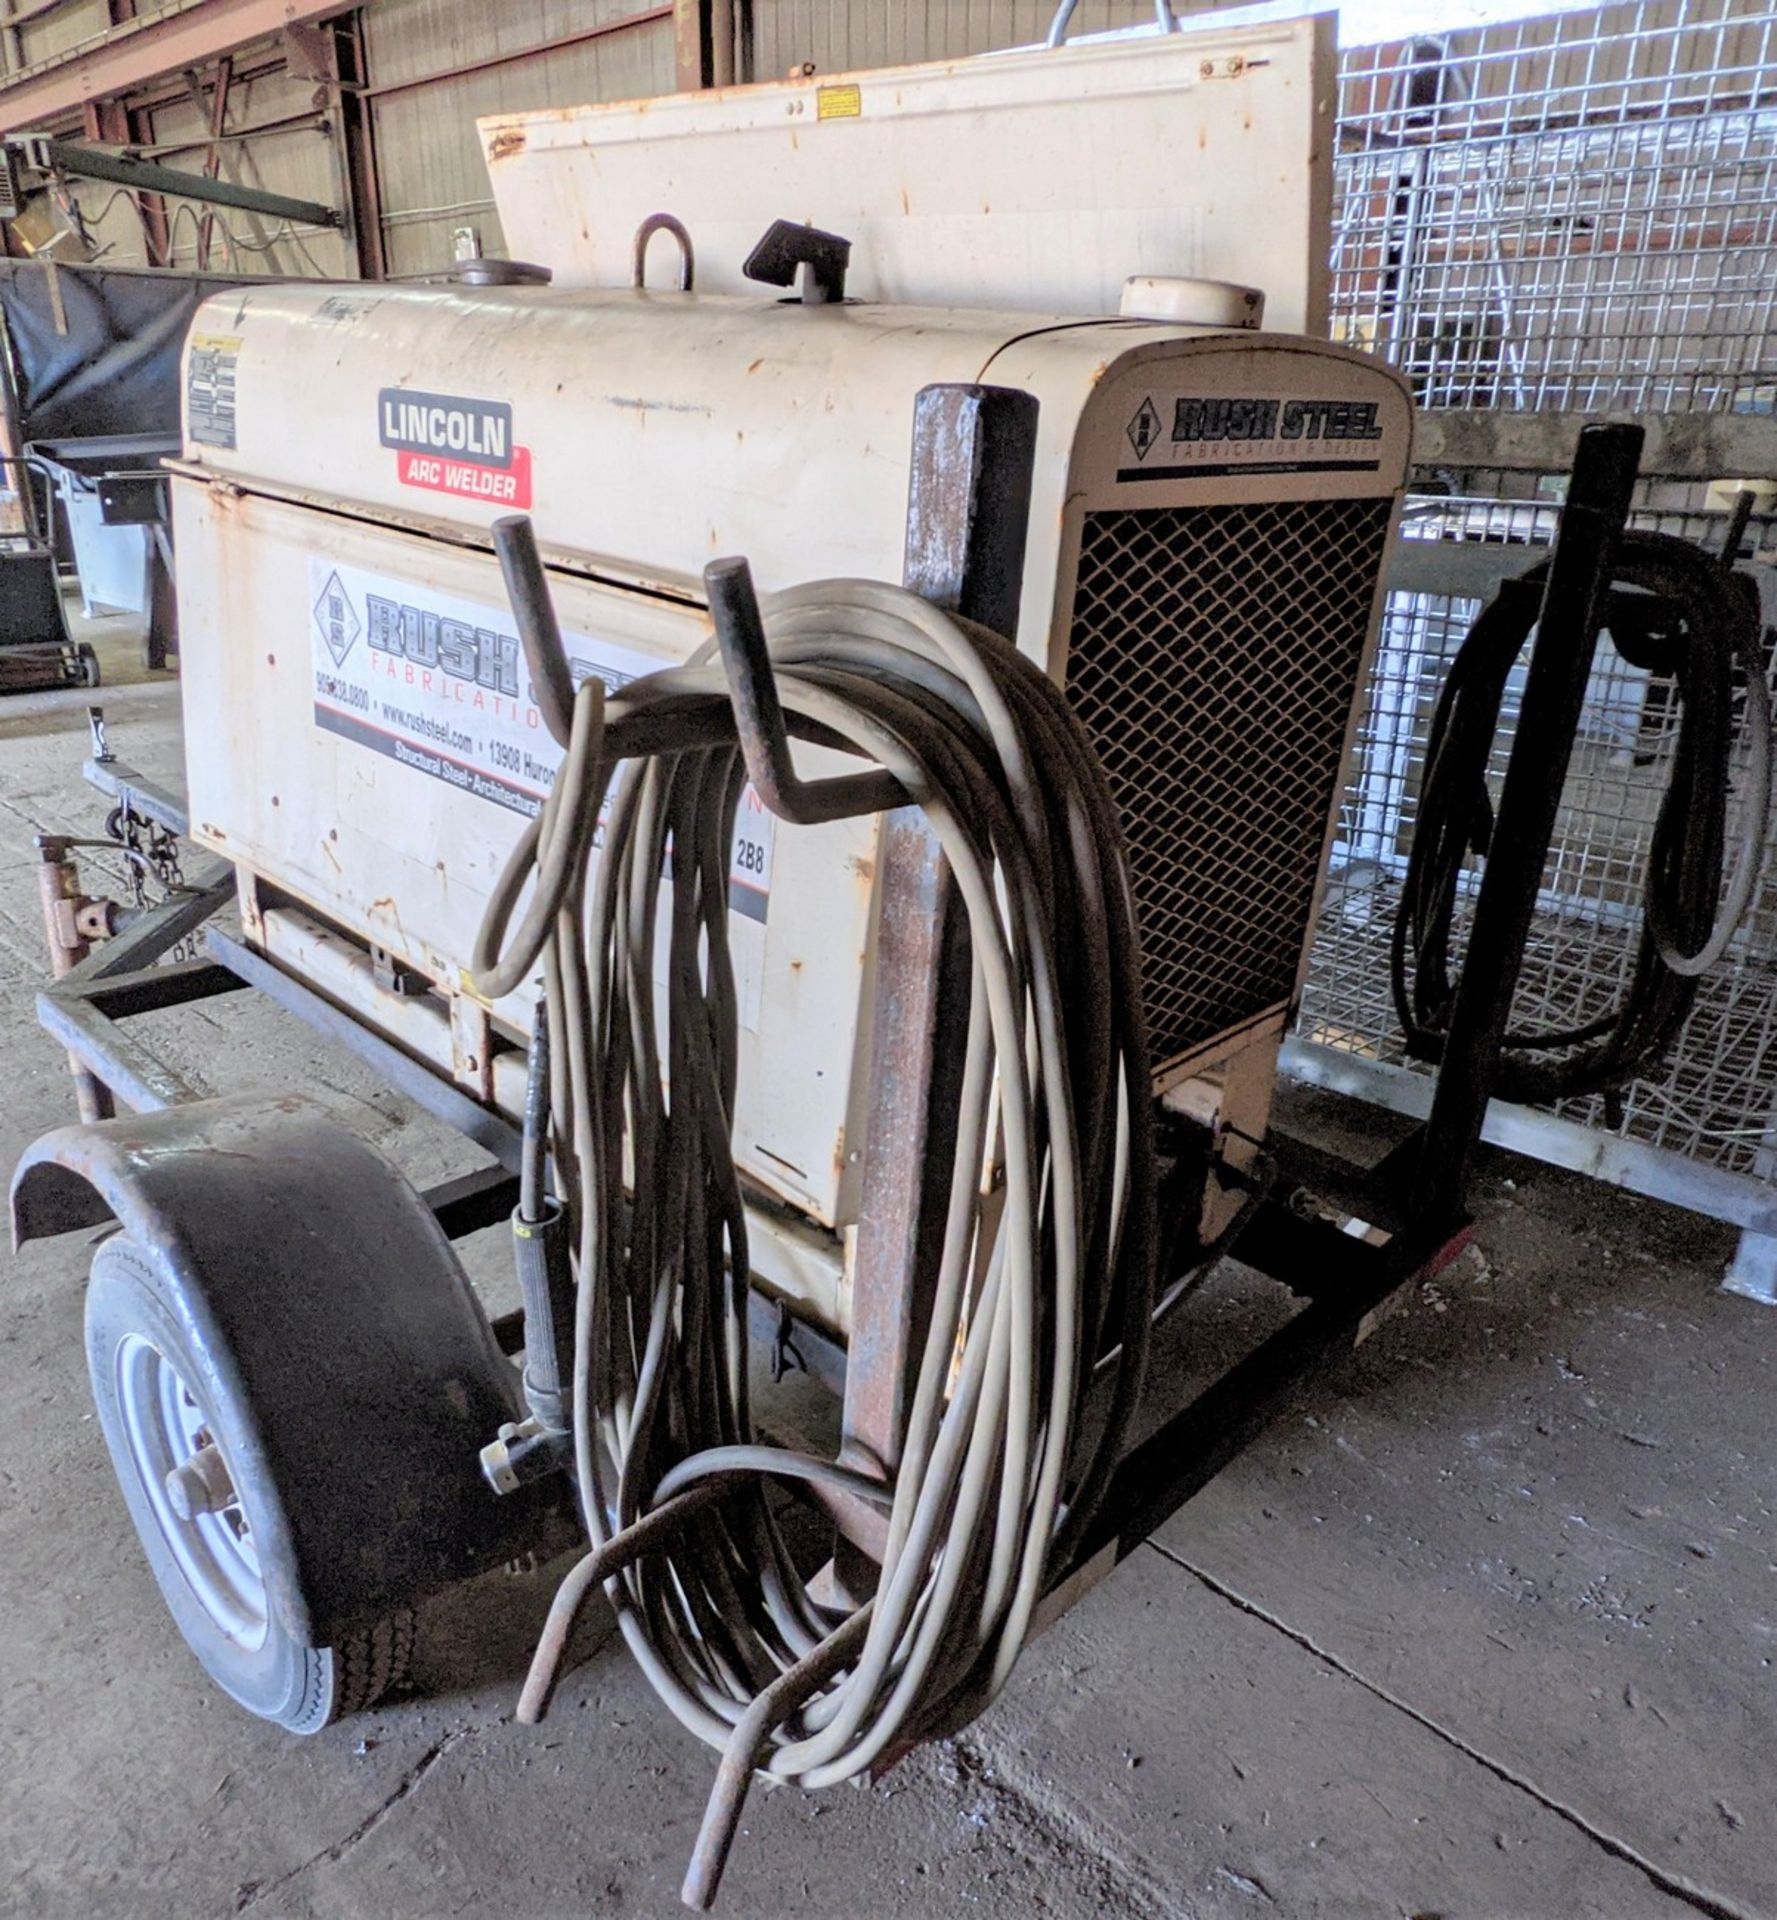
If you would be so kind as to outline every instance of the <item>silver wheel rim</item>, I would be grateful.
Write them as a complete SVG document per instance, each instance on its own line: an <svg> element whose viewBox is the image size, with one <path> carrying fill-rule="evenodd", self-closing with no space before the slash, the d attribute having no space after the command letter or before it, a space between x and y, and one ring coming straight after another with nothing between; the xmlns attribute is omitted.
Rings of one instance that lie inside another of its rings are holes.
<svg viewBox="0 0 1777 1920"><path fill-rule="evenodd" d="M248 1652L264 1643L269 1617L265 1581L237 1484L230 1502L219 1510L182 1518L173 1508L166 1487L167 1475L204 1447L217 1445L208 1415L177 1368L145 1337L130 1333L119 1343L115 1357L116 1387L125 1435L138 1478L161 1533L194 1597L218 1631Z"/></svg>

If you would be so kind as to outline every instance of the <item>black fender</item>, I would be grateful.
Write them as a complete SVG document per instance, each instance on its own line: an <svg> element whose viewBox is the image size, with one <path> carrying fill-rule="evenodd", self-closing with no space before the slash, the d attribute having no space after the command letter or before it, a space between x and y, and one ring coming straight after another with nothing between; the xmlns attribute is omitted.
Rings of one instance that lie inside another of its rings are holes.
<svg viewBox="0 0 1777 1920"><path fill-rule="evenodd" d="M285 1577L270 1581L297 1641L316 1646L534 1548L547 1504L530 1489L499 1497L482 1476L478 1454L504 1421L523 1418L517 1372L500 1350L454 1250L421 1196L388 1160L302 1095L251 1095L178 1104L160 1111L56 1130L37 1141L21 1160L10 1187L14 1244L114 1219L153 1265L177 1314L238 1405L249 1407L289 1526L259 1545Z"/></svg>

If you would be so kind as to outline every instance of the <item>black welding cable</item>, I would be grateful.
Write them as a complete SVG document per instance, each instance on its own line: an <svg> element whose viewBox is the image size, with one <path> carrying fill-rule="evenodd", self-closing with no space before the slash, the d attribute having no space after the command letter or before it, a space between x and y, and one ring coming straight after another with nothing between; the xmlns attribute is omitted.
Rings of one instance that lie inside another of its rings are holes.
<svg viewBox="0 0 1777 1920"><path fill-rule="evenodd" d="M513 855L476 954L480 990L545 966L558 1169L577 1218L574 1438L582 1515L595 1551L671 1497L716 1480L725 1489L690 1528L605 1583L627 1643L674 1716L726 1755L701 1854L704 1896L754 1763L813 1788L853 1777L888 1751L976 1712L1004 1683L1044 1594L1101 1500L1140 1393L1153 1288L1153 1148L1136 942L1119 821L1096 758L1056 685L1006 642L876 582L827 582L774 597L764 610L779 694L793 731L816 731L892 774L938 835L968 918L972 978L950 1208L899 1473L877 1486L835 1463L759 1445L748 1410L746 1219L730 1141L738 1079L738 1020L726 931L730 841L744 774L721 672L706 659L629 685L608 701L596 763L569 755L549 816ZM888 1505L888 1541L877 1595L868 1610L842 1617L807 1592L762 1492L767 1480L805 1478ZM608 800L602 850L577 882L564 882L558 857ZM1088 1421L1087 1399L1104 1354L1112 1353L1108 1415ZM517 935L503 932L533 870L543 876ZM1003 1174L989 1204L978 1177L991 1145Z"/></svg>
<svg viewBox="0 0 1777 1920"><path fill-rule="evenodd" d="M1619 1003L1572 1027L1507 1031L1495 1091L1507 1099L1539 1103L1604 1091L1652 1070L1674 1042L1694 999L1697 979L1725 950L1748 905L1762 865L1771 794L1771 714L1755 609L1732 576L1692 544L1664 535L1630 532L1620 542L1604 625L1630 664L1671 680L1683 710L1669 780L1656 819L1643 891L1643 922L1630 981ZM1455 993L1451 962L1453 927L1468 855L1486 852L1494 821L1486 777L1509 675L1536 626L1547 563L1502 588L1478 617L1451 667L1434 712L1415 834L1390 950L1395 1005L1415 1056L1435 1060L1441 1052ZM1722 882L1734 731L1733 696L1736 671L1744 685L1747 773L1742 846L1724 897Z"/></svg>

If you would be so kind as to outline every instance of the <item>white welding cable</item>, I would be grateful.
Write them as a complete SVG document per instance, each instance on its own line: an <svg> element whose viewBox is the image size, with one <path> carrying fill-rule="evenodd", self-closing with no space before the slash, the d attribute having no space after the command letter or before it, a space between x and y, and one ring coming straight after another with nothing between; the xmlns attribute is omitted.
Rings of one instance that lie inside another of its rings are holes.
<svg viewBox="0 0 1777 1920"><path fill-rule="evenodd" d="M745 774L722 670L707 656L601 699L589 682L576 697L569 753L544 815L520 842L493 900L471 969L478 991L495 999L544 965L557 1182L576 1219L577 1320L573 1419L580 1507L594 1551L565 1585L537 1671L552 1670L580 1595L599 1579L631 1649L670 1712L725 1757L684 1894L708 1905L755 1766L813 1789L835 1784L976 1713L1001 1688L1029 1634L1036 1608L1085 1532L1124 1444L1141 1379L1152 1294L1152 1141L1136 942L1119 822L1095 754L1056 686L1005 642L896 587L835 580L776 595L764 609L778 692L793 731L817 731L891 774L936 833L968 918L972 975L949 1213L901 1460L891 1483L757 1440L748 1408L747 1221L732 1149L739 1031L726 928L730 845ZM772 1480L824 1483L885 1510L887 1543L875 1599L847 1615L811 1595L763 1495ZM665 924L665 1023L656 1019L657 928ZM986 1206L978 1173L991 1147L1002 1181ZM532 899L517 934L505 931L528 884ZM1094 1363L1111 1354L1091 1413Z"/></svg>

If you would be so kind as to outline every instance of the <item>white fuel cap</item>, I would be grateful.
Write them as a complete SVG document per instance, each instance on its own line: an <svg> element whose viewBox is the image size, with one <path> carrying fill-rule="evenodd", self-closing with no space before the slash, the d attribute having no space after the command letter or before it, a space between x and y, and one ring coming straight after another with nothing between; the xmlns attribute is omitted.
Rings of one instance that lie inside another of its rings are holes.
<svg viewBox="0 0 1777 1920"><path fill-rule="evenodd" d="M1265 301L1262 290L1210 279L1168 276L1138 275L1126 279L1119 306L1122 317L1203 326L1255 330L1261 328Z"/></svg>

